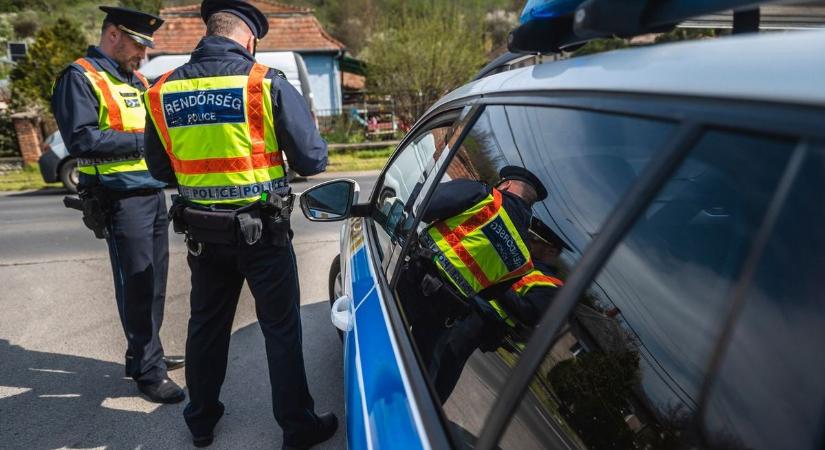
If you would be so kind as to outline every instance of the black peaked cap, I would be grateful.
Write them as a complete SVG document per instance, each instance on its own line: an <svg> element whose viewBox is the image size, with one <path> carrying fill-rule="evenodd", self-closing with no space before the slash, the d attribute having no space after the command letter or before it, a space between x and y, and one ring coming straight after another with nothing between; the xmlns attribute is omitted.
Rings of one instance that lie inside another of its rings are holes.
<svg viewBox="0 0 825 450"><path fill-rule="evenodd" d="M268 19L262 12L249 2L241 0L204 0L201 6L201 16L206 23L213 13L224 12L232 14L243 20L257 38L261 39L268 33L269 27Z"/></svg>
<svg viewBox="0 0 825 450"><path fill-rule="evenodd" d="M511 166L504 166L499 172L500 179L500 183L507 180L517 180L525 182L531 185L536 191L538 195L538 201L542 201L547 198L548 194L547 190L539 178L530 171L520 166Z"/></svg>
<svg viewBox="0 0 825 450"><path fill-rule="evenodd" d="M128 8L108 6L100 6L99 8L107 14L104 20L113 24L132 38L137 42L150 48L154 48L153 33L165 22L160 17L147 13Z"/></svg>

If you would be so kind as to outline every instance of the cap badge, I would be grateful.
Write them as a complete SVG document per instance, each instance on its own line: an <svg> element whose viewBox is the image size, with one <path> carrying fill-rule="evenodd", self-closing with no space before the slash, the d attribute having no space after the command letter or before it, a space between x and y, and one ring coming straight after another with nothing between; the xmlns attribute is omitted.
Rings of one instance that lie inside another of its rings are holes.
<svg viewBox="0 0 825 450"><path fill-rule="evenodd" d="M154 24L158 21L157 20L153 18L154 19L150 19L149 24L151 26L156 25Z"/></svg>

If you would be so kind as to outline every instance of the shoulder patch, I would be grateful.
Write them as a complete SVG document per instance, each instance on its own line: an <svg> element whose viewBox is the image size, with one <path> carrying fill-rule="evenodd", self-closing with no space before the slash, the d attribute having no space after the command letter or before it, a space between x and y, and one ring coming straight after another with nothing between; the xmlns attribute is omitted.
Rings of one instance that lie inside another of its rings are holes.
<svg viewBox="0 0 825 450"><path fill-rule="evenodd" d="M287 78L284 72L280 70L276 69L271 69L274 70L277 76L285 80L287 80Z"/></svg>

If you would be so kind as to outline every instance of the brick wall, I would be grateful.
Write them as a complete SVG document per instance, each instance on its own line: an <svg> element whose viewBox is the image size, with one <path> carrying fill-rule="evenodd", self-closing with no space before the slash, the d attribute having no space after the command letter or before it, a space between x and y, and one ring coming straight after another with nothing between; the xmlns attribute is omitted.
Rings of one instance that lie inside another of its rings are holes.
<svg viewBox="0 0 825 450"><path fill-rule="evenodd" d="M41 147L42 139L40 127L40 119L37 115L29 113L19 113L12 116L21 156L26 164L33 164L38 162L41 154Z"/></svg>

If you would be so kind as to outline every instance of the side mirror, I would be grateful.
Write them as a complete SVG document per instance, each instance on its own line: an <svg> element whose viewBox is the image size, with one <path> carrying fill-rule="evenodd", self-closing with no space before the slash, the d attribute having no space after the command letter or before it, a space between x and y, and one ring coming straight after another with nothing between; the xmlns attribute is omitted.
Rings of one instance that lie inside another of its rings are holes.
<svg viewBox="0 0 825 450"><path fill-rule="evenodd" d="M337 179L317 185L303 192L300 197L300 203L303 213L308 220L316 222L328 222L344 220L349 217L353 206L353 201L360 189L356 181L348 179Z"/></svg>

